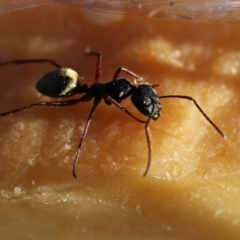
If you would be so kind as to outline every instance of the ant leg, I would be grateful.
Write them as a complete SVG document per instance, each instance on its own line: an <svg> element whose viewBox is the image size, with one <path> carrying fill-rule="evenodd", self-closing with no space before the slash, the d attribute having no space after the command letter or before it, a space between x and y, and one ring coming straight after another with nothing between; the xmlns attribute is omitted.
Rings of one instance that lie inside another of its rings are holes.
<svg viewBox="0 0 240 240"><path fill-rule="evenodd" d="M86 123L81 137L80 140L77 151L73 165L72 173L75 179L76 177L77 179L76 171L76 167L79 157L83 142L85 138L91 121L96 109L97 105L100 103L101 99L102 98L95 98L94 101L94 103L91 109Z"/></svg>
<svg viewBox="0 0 240 240"><path fill-rule="evenodd" d="M113 99L113 98L108 95L105 95L104 99L105 99L109 102L113 104L121 110L128 114L130 116L137 121L141 123L146 123L146 121L138 119L138 118L133 115L125 108L119 103Z"/></svg>
<svg viewBox="0 0 240 240"><path fill-rule="evenodd" d="M100 76L101 72L102 59L102 55L100 53L92 51L91 50L88 46L85 50L85 54L88 55L97 56L97 61L95 73L95 82L98 83L99 81Z"/></svg>
<svg viewBox="0 0 240 240"><path fill-rule="evenodd" d="M115 72L114 77L113 75L113 80L111 81L114 81L118 79L120 74L122 71L124 72L138 81L144 81L144 79L140 76L131 71L124 67L119 67Z"/></svg>
<svg viewBox="0 0 240 240"><path fill-rule="evenodd" d="M193 101L193 102L198 109L201 113L206 119L216 130L223 138L226 138L225 134L220 130L217 126L207 115L202 109L196 101L196 100L189 96L181 95L168 95L164 96L160 96L157 98L161 99L159 98L179 98L188 100Z"/></svg>
<svg viewBox="0 0 240 240"><path fill-rule="evenodd" d="M12 64L16 64L16 65L20 64L24 64L39 63L49 62L49 63L58 68L62 68L62 65L59 64L53 60L49 59L48 59L42 58L44 59L19 59L3 62L0 63L0 67Z"/></svg>
<svg viewBox="0 0 240 240"><path fill-rule="evenodd" d="M147 141L148 149L148 159L147 166L143 175L144 178L147 174L149 170L151 162L151 144L149 135L148 130L149 124L152 116L152 112L151 115L146 121L144 121L139 119L132 115L130 112L108 95L105 95L106 99L108 100L117 107L121 110L125 112L138 122L145 123L144 130L145 128L145 133Z"/></svg>
<svg viewBox="0 0 240 240"><path fill-rule="evenodd" d="M90 99L85 95L78 99L73 99L65 101L48 101L40 102L28 105L18 108L8 111L0 113L0 117L1 117L13 114L17 112L25 111L38 106L40 107L44 107L48 106L53 107L61 107L74 105L82 101L89 101Z"/></svg>
<svg viewBox="0 0 240 240"><path fill-rule="evenodd" d="M148 149L148 159L147 166L143 175L144 178L147 174L149 170L151 162L151 144L149 135L148 131L148 127L151 119L151 117L149 117L145 124L144 129L145 129L145 133L147 141Z"/></svg>

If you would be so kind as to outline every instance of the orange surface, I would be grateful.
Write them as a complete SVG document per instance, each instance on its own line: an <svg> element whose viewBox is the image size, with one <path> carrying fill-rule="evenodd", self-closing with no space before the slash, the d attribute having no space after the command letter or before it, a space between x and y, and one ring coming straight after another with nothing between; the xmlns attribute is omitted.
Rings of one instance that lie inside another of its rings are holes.
<svg viewBox="0 0 240 240"><path fill-rule="evenodd" d="M147 148L143 125L135 121L114 106L107 106L103 103L98 107L82 150L77 168L78 180L74 179L71 174L72 165L82 130L92 103L84 103L68 108L40 108L0 118L0 223L0 240L9 239L187 239L240 239L240 196L239 121L239 76L240 52L239 25L211 25L170 22L163 20L106 15L82 10L78 8L54 5L24 10L0 16L0 62L18 58L51 58L65 66L75 69L84 79L85 83L92 84L94 77L95 59L84 55L84 49L88 46L103 54L102 82L110 81L117 67L125 66L143 77L151 84L161 84L157 89L159 95L176 94L189 95L195 98L209 116L227 136L227 140L223 139L203 117L192 103L186 100L174 99L162 99L163 114L159 120L151 122L152 163L147 177L142 177L147 162ZM22 66L8 66L0 68L0 112L48 99L35 91L35 82L54 67L47 64L33 64ZM140 118L129 99L122 104Z"/></svg>

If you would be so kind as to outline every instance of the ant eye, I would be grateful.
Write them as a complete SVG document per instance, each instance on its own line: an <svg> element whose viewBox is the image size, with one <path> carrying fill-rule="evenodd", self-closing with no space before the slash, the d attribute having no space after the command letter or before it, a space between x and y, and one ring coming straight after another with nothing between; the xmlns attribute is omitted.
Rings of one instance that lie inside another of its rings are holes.
<svg viewBox="0 0 240 240"><path fill-rule="evenodd" d="M149 115L153 120L157 120L160 116L161 106L158 106L153 104L148 107Z"/></svg>
<svg viewBox="0 0 240 240"><path fill-rule="evenodd" d="M36 87L39 92L46 96L53 97L53 98L66 97L74 95L78 93L81 87L79 74L73 70L69 68L60 68L55 70L54 70L46 74L37 82Z"/></svg>

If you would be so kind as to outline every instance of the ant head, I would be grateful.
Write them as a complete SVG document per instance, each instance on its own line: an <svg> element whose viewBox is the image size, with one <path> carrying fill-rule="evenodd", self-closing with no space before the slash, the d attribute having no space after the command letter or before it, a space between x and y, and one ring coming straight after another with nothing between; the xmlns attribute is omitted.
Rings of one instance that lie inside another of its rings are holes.
<svg viewBox="0 0 240 240"><path fill-rule="evenodd" d="M82 78L80 77L79 76L77 72L69 68L60 68L52 71L43 76L37 83L36 85L36 89L41 93L46 96L53 97L53 98L66 97L74 95L78 93L81 87L81 83L80 82Z"/></svg>
<svg viewBox="0 0 240 240"><path fill-rule="evenodd" d="M137 87L131 97L131 100L134 105L144 116L149 117L154 120L157 120L160 116L161 109L161 105L159 100L158 95L154 88L155 87L148 84L140 84L138 88Z"/></svg>

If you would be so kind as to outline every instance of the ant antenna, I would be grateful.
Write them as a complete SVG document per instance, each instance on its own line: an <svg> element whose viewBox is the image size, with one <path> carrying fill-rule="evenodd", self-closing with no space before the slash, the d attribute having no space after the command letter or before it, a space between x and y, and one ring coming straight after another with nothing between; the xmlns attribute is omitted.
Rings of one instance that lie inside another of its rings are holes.
<svg viewBox="0 0 240 240"><path fill-rule="evenodd" d="M207 115L202 109L199 105L195 99L189 96L183 95L168 95L164 96L159 96L159 100L161 98L179 98L188 100L193 101L193 102L197 108L205 118L216 130L222 137L226 139L226 136L224 134L217 126Z"/></svg>

